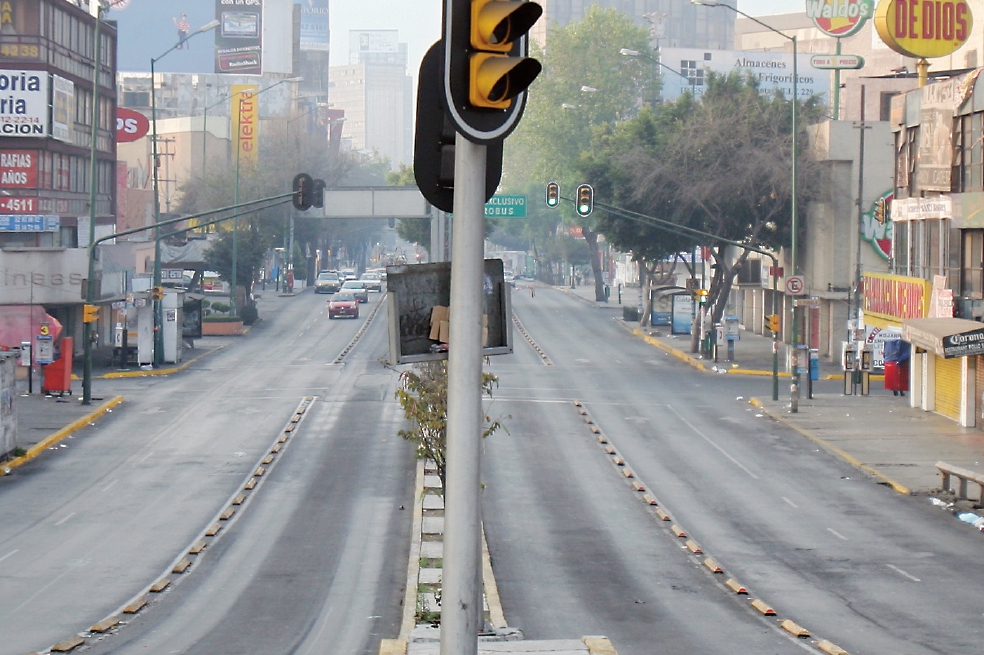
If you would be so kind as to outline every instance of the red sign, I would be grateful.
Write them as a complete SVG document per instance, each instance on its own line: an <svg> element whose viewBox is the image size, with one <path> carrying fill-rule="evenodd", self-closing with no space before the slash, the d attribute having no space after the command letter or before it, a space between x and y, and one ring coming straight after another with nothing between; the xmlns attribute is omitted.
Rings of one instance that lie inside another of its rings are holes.
<svg viewBox="0 0 984 655"><path fill-rule="evenodd" d="M38 205L36 197L16 197L0 196L0 213L7 214L34 214L38 212Z"/></svg>
<svg viewBox="0 0 984 655"><path fill-rule="evenodd" d="M37 188L37 151L27 150L0 150L0 188Z"/></svg>
<svg viewBox="0 0 984 655"><path fill-rule="evenodd" d="M117 107L117 120L116 127L118 143L123 143L135 141L147 135L150 129L150 124L147 118L138 112L130 109Z"/></svg>

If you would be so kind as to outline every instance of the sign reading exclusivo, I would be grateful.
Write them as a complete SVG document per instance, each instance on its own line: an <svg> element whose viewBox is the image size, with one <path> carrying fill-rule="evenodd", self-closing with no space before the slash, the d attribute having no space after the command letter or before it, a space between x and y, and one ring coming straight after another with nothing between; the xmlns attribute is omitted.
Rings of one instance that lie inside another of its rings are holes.
<svg viewBox="0 0 984 655"><path fill-rule="evenodd" d="M262 0L216 0L216 18L219 22L215 37L215 72L235 74L262 74Z"/></svg>

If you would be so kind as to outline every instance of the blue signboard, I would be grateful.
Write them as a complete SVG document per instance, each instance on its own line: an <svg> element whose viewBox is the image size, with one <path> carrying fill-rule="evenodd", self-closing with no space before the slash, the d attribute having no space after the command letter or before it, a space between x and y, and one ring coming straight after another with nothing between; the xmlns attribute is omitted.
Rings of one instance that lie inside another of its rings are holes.
<svg viewBox="0 0 984 655"><path fill-rule="evenodd" d="M59 230L60 224L60 217L56 215L18 215L0 214L0 232L55 232Z"/></svg>
<svg viewBox="0 0 984 655"><path fill-rule="evenodd" d="M301 5L300 29L299 38L299 48L303 51L329 51L329 19L328 0L303 0L295 3Z"/></svg>

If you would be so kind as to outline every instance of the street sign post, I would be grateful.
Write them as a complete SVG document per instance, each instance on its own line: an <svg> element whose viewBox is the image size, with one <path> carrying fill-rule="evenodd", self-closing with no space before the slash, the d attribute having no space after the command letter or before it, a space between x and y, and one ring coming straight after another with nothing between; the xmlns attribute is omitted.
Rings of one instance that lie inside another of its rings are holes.
<svg viewBox="0 0 984 655"><path fill-rule="evenodd" d="M785 291L787 295L797 296L803 294L805 290L805 280L803 276L797 275L790 276L785 279Z"/></svg>

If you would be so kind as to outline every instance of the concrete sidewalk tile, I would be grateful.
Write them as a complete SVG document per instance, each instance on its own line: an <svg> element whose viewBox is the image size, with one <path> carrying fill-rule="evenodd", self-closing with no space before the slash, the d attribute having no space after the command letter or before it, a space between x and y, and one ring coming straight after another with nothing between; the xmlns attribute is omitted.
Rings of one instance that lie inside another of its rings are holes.
<svg viewBox="0 0 984 655"><path fill-rule="evenodd" d="M421 550L420 554L421 558L432 559L443 559L443 541L425 541L421 543Z"/></svg>

